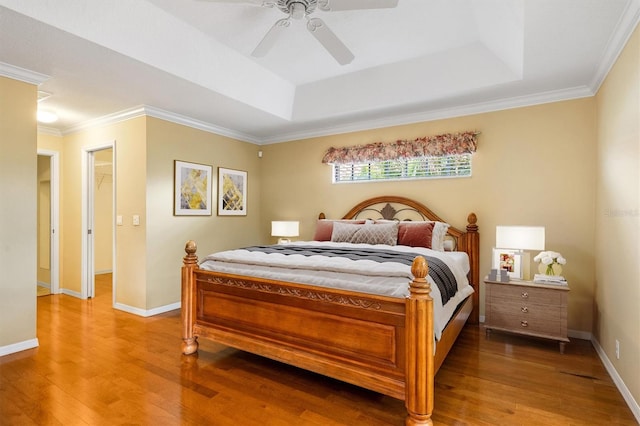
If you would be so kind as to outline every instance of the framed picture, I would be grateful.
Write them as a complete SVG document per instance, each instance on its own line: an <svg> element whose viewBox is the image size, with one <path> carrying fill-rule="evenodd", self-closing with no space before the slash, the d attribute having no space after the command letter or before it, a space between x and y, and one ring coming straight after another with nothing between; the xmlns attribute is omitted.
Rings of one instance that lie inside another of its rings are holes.
<svg viewBox="0 0 640 426"><path fill-rule="evenodd" d="M522 279L523 271L522 273L521 254L518 250L501 249L493 248L493 269L506 270L508 275L513 278Z"/></svg>
<svg viewBox="0 0 640 426"><path fill-rule="evenodd" d="M247 214L247 172L229 169L220 167L218 170L218 215L239 216L243 216Z"/></svg>
<svg viewBox="0 0 640 426"><path fill-rule="evenodd" d="M212 215L212 166L205 165L174 160L174 215L179 216L183 216Z"/></svg>

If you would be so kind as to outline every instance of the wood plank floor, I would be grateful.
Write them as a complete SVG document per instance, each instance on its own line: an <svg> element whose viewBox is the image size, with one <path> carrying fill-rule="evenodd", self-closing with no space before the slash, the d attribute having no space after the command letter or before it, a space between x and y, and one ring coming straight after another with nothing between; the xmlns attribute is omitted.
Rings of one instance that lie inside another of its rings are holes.
<svg viewBox="0 0 640 426"><path fill-rule="evenodd" d="M180 328L178 311L149 318L143 318L111 309L110 279L97 281L96 298L86 301L63 295L38 297L38 348L0 358L0 425L171 425L403 425L405 413L403 402L308 372L212 343L202 342L199 356L185 357L180 355ZM521 338L494 333L489 340L478 327L467 326L437 376L434 421L437 425L637 425L631 412L610 379L589 342L576 340L568 344L564 355L559 354L555 343Z"/></svg>

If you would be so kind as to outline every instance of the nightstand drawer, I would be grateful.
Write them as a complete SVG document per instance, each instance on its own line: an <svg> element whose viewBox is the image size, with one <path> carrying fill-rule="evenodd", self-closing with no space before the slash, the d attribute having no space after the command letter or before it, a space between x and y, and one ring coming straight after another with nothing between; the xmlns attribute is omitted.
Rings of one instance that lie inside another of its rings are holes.
<svg viewBox="0 0 640 426"><path fill-rule="evenodd" d="M513 301L526 301L527 303L531 303L545 305L554 305L558 306L562 304L563 300L563 292L550 290L546 289L513 285L490 285L490 296L493 300L495 298L506 299Z"/></svg>
<svg viewBox="0 0 640 426"><path fill-rule="evenodd" d="M551 337L565 337L559 315L559 312L557 319L535 317L523 315L514 315L506 313L492 311L491 316L491 321L489 326L509 330L516 332L529 333L544 335Z"/></svg>
<svg viewBox="0 0 640 426"><path fill-rule="evenodd" d="M541 305L528 303L527 301L510 301L502 303L496 303L494 301L488 306L489 316L493 319L494 315L506 315L522 317L524 319L548 321L560 321L563 310L561 306L557 305Z"/></svg>

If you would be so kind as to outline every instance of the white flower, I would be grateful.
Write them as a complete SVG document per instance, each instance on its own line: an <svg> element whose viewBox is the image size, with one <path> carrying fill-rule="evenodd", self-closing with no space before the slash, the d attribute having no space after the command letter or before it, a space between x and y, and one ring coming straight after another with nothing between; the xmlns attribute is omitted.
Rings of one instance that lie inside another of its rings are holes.
<svg viewBox="0 0 640 426"><path fill-rule="evenodd" d="M546 265L559 264L563 265L567 262L565 258L559 253L554 251L543 251L534 257L534 262L541 262Z"/></svg>

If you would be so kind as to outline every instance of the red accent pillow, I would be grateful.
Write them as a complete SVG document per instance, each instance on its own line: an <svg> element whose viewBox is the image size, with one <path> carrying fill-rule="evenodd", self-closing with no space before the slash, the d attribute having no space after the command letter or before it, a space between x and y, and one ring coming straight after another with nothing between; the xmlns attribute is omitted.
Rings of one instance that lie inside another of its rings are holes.
<svg viewBox="0 0 640 426"><path fill-rule="evenodd" d="M364 224L366 220L336 220L322 219L318 219L317 222L316 231L313 240L316 241L331 241L332 234L333 230L333 223L337 221L348 223L357 224Z"/></svg>
<svg viewBox="0 0 640 426"><path fill-rule="evenodd" d="M419 247L432 248L432 238L434 223L432 222L416 222L404 221L399 223L397 244L414 247Z"/></svg>

